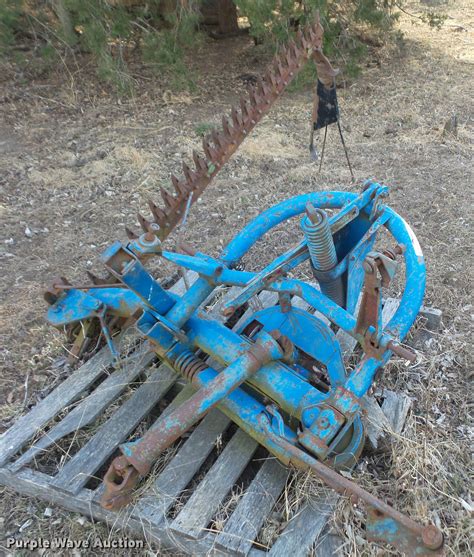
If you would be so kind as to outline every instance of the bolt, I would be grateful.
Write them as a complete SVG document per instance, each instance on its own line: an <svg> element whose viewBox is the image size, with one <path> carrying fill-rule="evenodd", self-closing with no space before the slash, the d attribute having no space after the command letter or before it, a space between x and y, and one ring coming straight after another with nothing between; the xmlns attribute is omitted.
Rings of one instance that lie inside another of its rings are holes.
<svg viewBox="0 0 474 557"><path fill-rule="evenodd" d="M327 417L320 417L317 422L317 425L322 429L326 429L329 425L329 421Z"/></svg>
<svg viewBox="0 0 474 557"><path fill-rule="evenodd" d="M443 535L440 530L433 525L429 525L424 527L422 531L422 538L423 542L427 548L434 550L439 549L443 544L444 538L443 540Z"/></svg>
<svg viewBox="0 0 474 557"><path fill-rule="evenodd" d="M371 274L374 272L374 268L372 263L367 258L363 263L362 265L365 272L369 274Z"/></svg>
<svg viewBox="0 0 474 557"><path fill-rule="evenodd" d="M224 308L222 311L222 315L226 317L230 317L234 313L236 309L234 306L229 306L231 307Z"/></svg>
<svg viewBox="0 0 474 557"><path fill-rule="evenodd" d="M311 202L306 203L306 213L308 218L311 223L315 225L318 225L323 221L325 214L323 210L315 208Z"/></svg>

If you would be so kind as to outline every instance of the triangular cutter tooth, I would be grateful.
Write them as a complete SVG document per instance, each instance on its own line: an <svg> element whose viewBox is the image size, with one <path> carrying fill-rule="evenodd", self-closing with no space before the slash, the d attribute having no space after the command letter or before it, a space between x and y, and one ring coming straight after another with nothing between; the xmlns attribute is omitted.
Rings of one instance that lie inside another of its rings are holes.
<svg viewBox="0 0 474 557"><path fill-rule="evenodd" d="M162 209L151 200L148 200L148 205L153 216L155 220L158 224L165 221L166 219L166 214L164 210Z"/></svg>
<svg viewBox="0 0 474 557"><path fill-rule="evenodd" d="M222 134L215 130L211 133L211 136L214 144L217 148L218 151L221 151L225 149L227 145L226 139L225 138Z"/></svg>
<svg viewBox="0 0 474 557"><path fill-rule="evenodd" d="M247 122L251 115L250 114L250 109L249 105L247 101L244 97L240 97L240 103L241 111L243 119L242 126L246 127L245 126Z"/></svg>
<svg viewBox="0 0 474 557"><path fill-rule="evenodd" d="M275 85L275 78L272 68L268 67L264 75L264 79L267 84L273 86Z"/></svg>
<svg viewBox="0 0 474 557"><path fill-rule="evenodd" d="M125 231L128 239L133 240L138 238L140 236L128 227L125 227Z"/></svg>
<svg viewBox="0 0 474 557"><path fill-rule="evenodd" d="M206 160L198 153L194 150L193 153L193 158L196 168L198 172L207 171L208 166Z"/></svg>
<svg viewBox="0 0 474 557"><path fill-rule="evenodd" d="M305 50L307 50L308 46L308 44L301 29L302 28L299 28L296 35L297 43Z"/></svg>
<svg viewBox="0 0 474 557"><path fill-rule="evenodd" d="M231 139L233 135L233 129L232 129L226 116L224 114L222 117L222 126L224 135L228 138Z"/></svg>
<svg viewBox="0 0 474 557"><path fill-rule="evenodd" d="M195 174L188 165L184 162L183 161L182 166L184 175L188 184L192 184L194 182L195 178ZM184 195L188 195L186 191Z"/></svg>
<svg viewBox="0 0 474 557"><path fill-rule="evenodd" d="M203 147L205 158L193 150L194 169L183 163L183 178L172 176L171 180L174 187L175 195L164 189L159 188L165 204L164 211L153 204L149 206L161 231L156 233L163 241L181 218L184 206L190 195L193 194L192 202L196 200L213 177L232 154L253 126L260 120L261 116L274 101L278 98L294 75L315 49L321 48L323 30L318 19L315 23L297 31L295 40L290 41L287 47L282 47L262 78L258 78L256 86L248 85L248 96L240 97L238 106L232 106L230 115L222 117L222 131L214 131L203 138ZM143 216L139 215L140 224L144 230L156 230L155 222L149 223Z"/></svg>
<svg viewBox="0 0 474 557"><path fill-rule="evenodd" d="M175 206L177 201L175 197L169 192L162 187L160 187L160 193L162 197L166 207L168 207L171 209Z"/></svg>
<svg viewBox="0 0 474 557"><path fill-rule="evenodd" d="M210 142L212 138L212 136L207 136L207 137L203 139L203 148L206 155L209 160L214 164L218 162L219 156L218 152L212 146Z"/></svg>
<svg viewBox="0 0 474 557"><path fill-rule="evenodd" d="M232 106L231 111L231 118L235 128L241 127L243 122L241 114L235 106Z"/></svg>
<svg viewBox="0 0 474 557"><path fill-rule="evenodd" d="M144 216L139 213L137 214L137 218L138 220L140 225L144 231L144 232L148 232L153 229L151 227L152 223L148 221Z"/></svg>
<svg viewBox="0 0 474 557"><path fill-rule="evenodd" d="M253 107L257 106L258 102L258 97L254 86L252 85L248 85L247 90L248 96L252 107Z"/></svg>

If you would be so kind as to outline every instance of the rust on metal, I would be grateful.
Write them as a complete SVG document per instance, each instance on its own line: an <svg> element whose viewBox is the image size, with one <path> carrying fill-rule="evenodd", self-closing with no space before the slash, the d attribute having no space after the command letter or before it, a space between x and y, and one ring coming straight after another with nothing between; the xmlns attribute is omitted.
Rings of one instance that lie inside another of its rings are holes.
<svg viewBox="0 0 474 557"><path fill-rule="evenodd" d="M262 414L260 422L268 436L287 453L291 455L290 463L301 469L310 469L329 486L339 493L349 496L353 500L361 500L367 505L369 517L368 526L374 526L370 531L371 539L376 539L377 526L369 520L380 521L388 517L396 523L397 529L390 541L395 546L410 555L440 557L444 555L444 540L442 532L432 524L425 526L416 522L365 490L359 485L312 457L284 438L276 434L272 429L267 417ZM381 540L387 542L386 530Z"/></svg>
<svg viewBox="0 0 474 557"><path fill-rule="evenodd" d="M285 355L282 346L288 349L288 342L279 331L272 331L266 338L257 340L232 366L232 374L229 367L226 372L221 372L205 386L202 387L188 399L187 403L179 407L162 419L128 450L123 449L125 454L113 461L104 479L105 491L102 503L105 508L118 509L129 502L132 490L140 476L146 475L159 454L185 433L232 391L238 387L255 372L274 359L276 353L280 358ZM209 367L190 352L184 356L180 355L170 364L178 364L187 374L192 383L197 383L197 375Z"/></svg>
<svg viewBox="0 0 474 557"><path fill-rule="evenodd" d="M171 178L174 194L161 187L161 195L165 204L162 210L151 201L150 206L154 221L147 220L143 215L139 214L138 219L144 231L155 233L161 240L165 239L184 216L189 197L193 195L191 203L195 202L207 186L273 104L281 95L303 66L309 59L313 58L324 80L329 75L336 75L322 52L323 29L318 17L315 22L298 31L296 39L286 47L282 47L263 77L259 79L256 85L249 85L247 98L241 97L238 107L232 105L229 117L224 116L222 120L222 128L219 132L215 130L203 139L203 149L205 157L195 152L193 154L194 170L183 163L183 176L179 178L173 175Z"/></svg>
<svg viewBox="0 0 474 557"><path fill-rule="evenodd" d="M117 510L129 504L132 499L133 491L139 480L139 473L133 466L129 464L126 458L122 455L114 459L109 468L103 480L105 488L103 495L100 502L102 507L109 510Z"/></svg>

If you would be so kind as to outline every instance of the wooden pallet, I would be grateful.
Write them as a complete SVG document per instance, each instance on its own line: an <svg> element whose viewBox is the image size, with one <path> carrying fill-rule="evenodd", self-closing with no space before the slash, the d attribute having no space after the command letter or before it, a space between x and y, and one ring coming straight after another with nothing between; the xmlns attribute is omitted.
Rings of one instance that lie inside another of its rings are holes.
<svg viewBox="0 0 474 557"><path fill-rule="evenodd" d="M321 557L334 555L342 541L330 532L327 524L338 498L335 493L326 491L307 500L281 529L279 536L270 548L256 541L263 524L271 517L276 502L284 491L291 473L217 409L210 412L178 446L162 468L143 487L136 503L117 513L106 511L98 504L103 489L98 481L120 444L128 439L152 415L167 413L192 394L192 387L184 384L176 374L164 365L153 366L156 359L145 342L132 351L119 369L113 370L111 356L107 348L102 349L15 423L0 439L0 483L21 493L40 498L69 510L129 531L177 552L195 555L239 555L302 556L314 553ZM371 442L376 445L385 428L400 430L410 403L409 398L391 393L386 409L371 399L366 399L369 416ZM80 447L72 454L63 454L56 449L64 437L73 438L79 431L81 439ZM256 308L276 304L277 298L271 293L263 293L252 301L247 314ZM341 332L339 336L347 358L355 348L354 340ZM384 320L388 321L399 303L391 299L384 307ZM45 454L58 455L54 464L45 471L40 465ZM213 520L224 507L229 509L217 528ZM209 311L217 320L224 296ZM181 294L186 287L181 279L171 290ZM239 490L240 496L229 506L229 494ZM119 405L110 406L126 391L128 395ZM195 275L188 274L189 282L195 280ZM130 384L138 385L132 392ZM235 328L248 316L244 315ZM130 332L123 335L130 340Z"/></svg>

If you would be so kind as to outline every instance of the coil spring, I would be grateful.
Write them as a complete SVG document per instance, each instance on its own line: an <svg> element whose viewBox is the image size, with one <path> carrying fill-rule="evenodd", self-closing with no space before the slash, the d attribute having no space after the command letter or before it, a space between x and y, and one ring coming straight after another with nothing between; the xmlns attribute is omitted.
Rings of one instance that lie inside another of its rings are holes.
<svg viewBox="0 0 474 557"><path fill-rule="evenodd" d="M337 256L327 214L322 209L314 209L314 215L317 219L316 222L311 220L307 217L303 218L302 223L302 228L306 237L309 251L314 268L318 270L325 271L331 270L337 263Z"/></svg>
<svg viewBox="0 0 474 557"><path fill-rule="evenodd" d="M174 366L187 380L192 381L196 374L205 369L207 369L208 366L193 353L189 351L184 351L175 359Z"/></svg>
<svg viewBox="0 0 474 557"><path fill-rule="evenodd" d="M307 206L307 215L302 219L301 226L306 238L314 273L320 284L321 290L325 295L344 308L345 302L344 287L341 277L327 281L323 277L322 273L329 271L335 267L338 263L336 251L327 214L322 209L316 208L309 204Z"/></svg>

